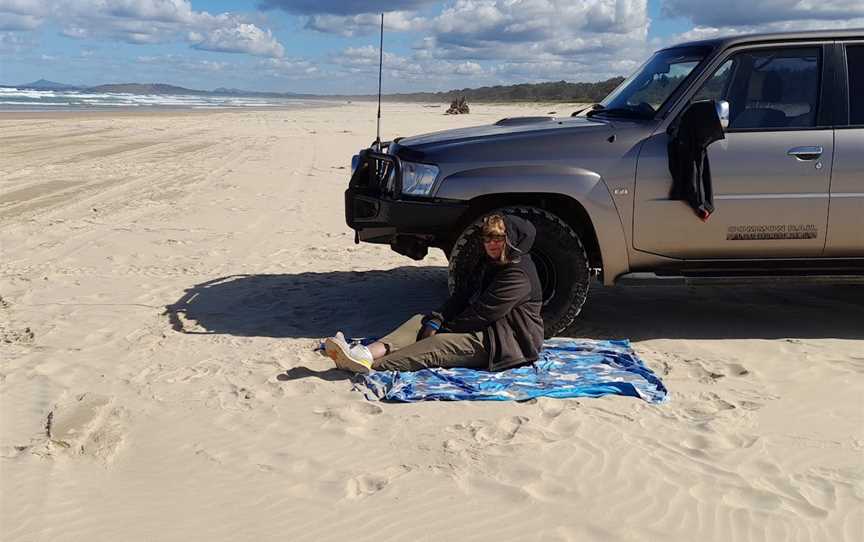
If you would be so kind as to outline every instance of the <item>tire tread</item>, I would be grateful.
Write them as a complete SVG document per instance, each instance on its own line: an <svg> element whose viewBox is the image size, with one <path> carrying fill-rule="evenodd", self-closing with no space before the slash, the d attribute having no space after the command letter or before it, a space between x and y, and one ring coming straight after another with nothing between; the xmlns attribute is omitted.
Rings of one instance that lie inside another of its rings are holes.
<svg viewBox="0 0 864 542"><path fill-rule="evenodd" d="M472 239L479 234L483 218L494 213L515 215L528 220L536 224L535 218L547 221L554 225L557 232L561 237L561 246L575 245L575 253L571 261L578 266L579 276L584 279L569 291L566 308L563 313L550 321L544 316L545 335L549 337L560 333L569 327L578 316L587 297L590 280L590 270L588 256L584 244L576 232L558 216L541 208L530 206L508 206L484 213L463 230L455 242L449 258L448 288L451 293L455 290L459 266L463 255L470 260L473 255L464 253L472 248ZM476 253L473 258L480 257Z"/></svg>

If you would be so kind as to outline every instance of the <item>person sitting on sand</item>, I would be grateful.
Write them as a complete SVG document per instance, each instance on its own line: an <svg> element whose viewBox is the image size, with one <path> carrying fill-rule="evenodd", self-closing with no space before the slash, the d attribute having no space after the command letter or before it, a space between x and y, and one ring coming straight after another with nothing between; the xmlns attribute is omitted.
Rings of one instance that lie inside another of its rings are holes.
<svg viewBox="0 0 864 542"><path fill-rule="evenodd" d="M485 252L475 286L461 289L449 297L440 309L427 315L416 315L388 335L368 345L349 345L341 332L325 340L325 352L339 368L357 373L367 373L371 370L415 371L435 367L447 368L464 367L497 371L536 361L545 336L541 315L542 290L535 266L529 254L537 232L531 222L515 216L494 214L485 218L482 225L483 244Z"/></svg>

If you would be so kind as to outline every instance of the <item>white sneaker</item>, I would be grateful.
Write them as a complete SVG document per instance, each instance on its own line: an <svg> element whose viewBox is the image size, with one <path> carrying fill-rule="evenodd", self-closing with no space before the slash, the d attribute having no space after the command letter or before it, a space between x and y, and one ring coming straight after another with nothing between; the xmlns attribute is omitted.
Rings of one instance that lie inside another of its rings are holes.
<svg viewBox="0 0 864 542"><path fill-rule="evenodd" d="M337 367L341 369L356 373L369 373L372 369L373 357L371 351L364 345L359 345L349 346L342 336L340 338L341 333L337 333L337 336L326 339L324 345L326 355L332 359Z"/></svg>

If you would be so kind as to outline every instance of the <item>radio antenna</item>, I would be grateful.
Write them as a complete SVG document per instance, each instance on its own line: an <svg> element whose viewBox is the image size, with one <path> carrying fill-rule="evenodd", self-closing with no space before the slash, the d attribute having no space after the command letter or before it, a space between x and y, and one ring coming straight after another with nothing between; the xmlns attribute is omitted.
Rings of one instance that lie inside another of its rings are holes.
<svg viewBox="0 0 864 542"><path fill-rule="evenodd" d="M383 61L383 43L384 21L384 14L382 11L381 16L380 36L379 55L379 75L378 98L377 126L375 146L377 151L381 152L380 126L381 122L381 105L382 83Z"/></svg>

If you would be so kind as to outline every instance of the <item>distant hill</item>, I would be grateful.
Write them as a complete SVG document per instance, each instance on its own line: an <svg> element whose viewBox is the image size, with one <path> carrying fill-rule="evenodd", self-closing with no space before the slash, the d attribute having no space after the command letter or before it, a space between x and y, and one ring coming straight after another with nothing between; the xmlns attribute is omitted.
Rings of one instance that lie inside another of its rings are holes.
<svg viewBox="0 0 864 542"><path fill-rule="evenodd" d="M75 86L42 79L29 83L21 85L16 85L17 88L20 88L36 90L73 90L79 88Z"/></svg>
<svg viewBox="0 0 864 542"><path fill-rule="evenodd" d="M211 94L223 96L235 96L258 97L313 97L318 95L308 94L303 94L288 92L274 92L252 91L240 89L228 88L224 88L220 87L212 91Z"/></svg>
<svg viewBox="0 0 864 542"><path fill-rule="evenodd" d="M120 84L106 84L87 88L87 92L102 93L108 92L113 93L144 94L160 94L183 95L202 95L211 94L209 91L195 90L182 87L158 83L145 84L135 83L124 83Z"/></svg>
<svg viewBox="0 0 864 542"><path fill-rule="evenodd" d="M283 98L311 97L315 95L305 94L249 91L237 89L219 88L211 91L192 89L166 84L156 83L147 84L134 83L125 83L121 84L110 84L88 87L85 91L97 93L108 92L115 93L167 95L199 95L222 96L268 97Z"/></svg>

